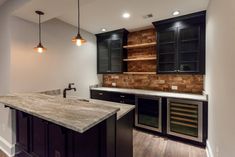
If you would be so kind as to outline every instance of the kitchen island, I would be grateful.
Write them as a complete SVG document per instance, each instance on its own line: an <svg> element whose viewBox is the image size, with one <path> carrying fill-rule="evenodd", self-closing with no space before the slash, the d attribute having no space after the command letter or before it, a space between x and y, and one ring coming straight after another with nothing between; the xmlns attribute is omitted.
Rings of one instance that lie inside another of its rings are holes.
<svg viewBox="0 0 235 157"><path fill-rule="evenodd" d="M0 97L0 102L11 109L16 110L16 128L17 143L16 145L18 157L32 157L30 156L44 157L115 157L118 150L116 146L119 140L117 139L116 132L118 132L117 122L118 114L123 120L124 116L132 117L128 112L133 110L134 106L129 106L129 108L121 109L122 113L117 114L119 111L121 106L109 104L104 105L100 102L88 102L75 99L65 99L57 97L34 93L35 94L16 94L8 96L4 96ZM129 125L129 130L132 130L132 126L131 117L129 123L124 123Z"/></svg>

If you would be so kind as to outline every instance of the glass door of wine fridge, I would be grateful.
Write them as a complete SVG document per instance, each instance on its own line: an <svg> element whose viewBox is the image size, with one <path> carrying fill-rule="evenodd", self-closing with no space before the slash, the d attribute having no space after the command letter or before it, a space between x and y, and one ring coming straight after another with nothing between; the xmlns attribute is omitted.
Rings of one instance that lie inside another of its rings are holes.
<svg viewBox="0 0 235 157"><path fill-rule="evenodd" d="M203 106L202 102L193 101L185 100L172 99L168 99L167 112L167 132L169 135L173 135L179 137L185 138L186 139L193 140L198 142L202 142L203 138L202 136L203 134L202 130L203 120Z"/></svg>
<svg viewBox="0 0 235 157"><path fill-rule="evenodd" d="M162 110L161 103L161 98L148 96L143 96L140 95L136 96L136 109L135 120L135 124L138 128L139 127L150 130L155 131L161 132L162 130L162 126L161 119L162 121L161 114Z"/></svg>

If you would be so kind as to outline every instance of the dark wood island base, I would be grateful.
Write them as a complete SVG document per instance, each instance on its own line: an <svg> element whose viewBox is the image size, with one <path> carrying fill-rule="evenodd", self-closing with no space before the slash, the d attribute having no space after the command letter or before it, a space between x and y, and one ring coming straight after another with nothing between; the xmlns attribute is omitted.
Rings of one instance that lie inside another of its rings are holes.
<svg viewBox="0 0 235 157"><path fill-rule="evenodd" d="M20 111L16 111L17 123L17 142L16 146L17 152L16 157L133 157L133 111L128 113L128 114L116 121L116 114L105 120L87 131L83 133L79 133L61 126L57 125L36 117Z"/></svg>

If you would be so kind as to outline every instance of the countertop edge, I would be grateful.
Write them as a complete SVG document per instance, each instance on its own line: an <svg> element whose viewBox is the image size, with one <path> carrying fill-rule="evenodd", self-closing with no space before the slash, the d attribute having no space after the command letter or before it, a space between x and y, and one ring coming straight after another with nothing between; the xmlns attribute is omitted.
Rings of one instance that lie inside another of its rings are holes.
<svg viewBox="0 0 235 157"><path fill-rule="evenodd" d="M28 112L28 111L18 107L14 105L13 105L3 102L0 101L0 104L2 104L6 106L19 111L24 112L31 115L36 117L47 121L53 123L57 125L59 125L68 129L70 129L77 132L82 133L86 132L88 130L98 124L106 119L107 119L116 114L117 114L117 113L120 109L118 108L114 111L107 115L101 119L100 119L96 122L95 122L91 125L83 129L78 129L72 126L73 125L68 125L55 120L47 117L45 117L39 114L31 112Z"/></svg>
<svg viewBox="0 0 235 157"><path fill-rule="evenodd" d="M94 99L87 99L90 100L94 101L93 100L95 101L106 102L107 104L102 104L106 106L106 105L109 106L108 104L112 105L114 105L114 106L111 107L114 107L116 105L114 104L117 104L128 105L130 108L126 110L124 110L126 111L121 114L123 115L117 116L117 120L121 119L123 117L130 112L135 109L135 105L130 104L126 104L113 102L106 101L102 100ZM92 101L91 103L93 103Z"/></svg>
<svg viewBox="0 0 235 157"><path fill-rule="evenodd" d="M185 93L176 93L172 92L156 91L151 90L133 89L121 88L103 87L93 87L89 89L92 90L105 91L116 92L117 92L129 94L146 95L152 96L156 96L172 98L186 99L189 100L202 101L207 102L208 100L208 95L201 95ZM193 98L195 97L202 97L200 98ZM167 96L167 94L171 94L171 95ZM176 95L177 96L170 96L172 95ZM188 96L184 98L183 96ZM179 96L180 95L182 96Z"/></svg>
<svg viewBox="0 0 235 157"><path fill-rule="evenodd" d="M122 114L121 116L117 117L117 120L119 120L130 112L134 110L135 109L134 105L133 107ZM124 105L126 105L125 103Z"/></svg>

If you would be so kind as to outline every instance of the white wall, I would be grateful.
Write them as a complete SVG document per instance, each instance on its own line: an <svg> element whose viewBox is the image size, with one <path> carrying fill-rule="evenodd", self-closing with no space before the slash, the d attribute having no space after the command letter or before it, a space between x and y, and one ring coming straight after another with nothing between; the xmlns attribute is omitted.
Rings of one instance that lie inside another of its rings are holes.
<svg viewBox="0 0 235 157"><path fill-rule="evenodd" d="M235 135L234 137L235 129L235 105L234 101L235 95L235 69L234 71L235 63L235 17L234 19L235 11L235 0L211 0L208 10L207 17L207 56L206 65L207 69L206 82L206 91L209 95L209 138L208 142L209 149L211 153L211 157L235 157Z"/></svg>
<svg viewBox="0 0 235 157"><path fill-rule="evenodd" d="M30 0L9 0L0 6L0 96L9 92L10 74L10 39L9 32L10 34L9 23L9 18L12 12ZM4 107L1 103L0 106L0 148L8 154L10 155L14 152L14 148L12 144L14 143L14 127L13 116L12 112L8 109L4 108Z"/></svg>
<svg viewBox="0 0 235 157"><path fill-rule="evenodd" d="M43 45L49 50L43 54L36 53L33 49L38 43L38 25L15 17L13 17L11 21L11 82L10 86L11 92L27 92L40 91L60 88L61 89L67 87L68 83L75 83L78 90L76 93L70 92L83 97L89 97L89 85L96 84L98 83L98 78L96 72L96 37L92 34L82 30L82 36L88 41L85 45L78 47L71 42L72 37L77 34L77 29L70 25L56 19L46 22L42 25L43 31L42 30Z"/></svg>
<svg viewBox="0 0 235 157"><path fill-rule="evenodd" d="M33 51L33 49L38 43L38 25L34 23L28 22L10 15L17 8L30 0L8 0L7 3L0 7L0 78L0 95L4 95L10 92L32 92L63 88L67 87L68 83L74 82L78 90L76 93L71 92L70 94L75 94L81 97L89 97L89 85L96 84L98 83L98 77L96 73L96 39L94 35L85 31L82 31L82 36L88 41L85 45L79 48L71 42L71 38L77 33L77 29L74 27L58 20L54 19L44 23L43 26L43 44L49 50L44 54L39 54ZM0 104L0 148L11 157L14 153L15 133L14 114L9 110Z"/></svg>

